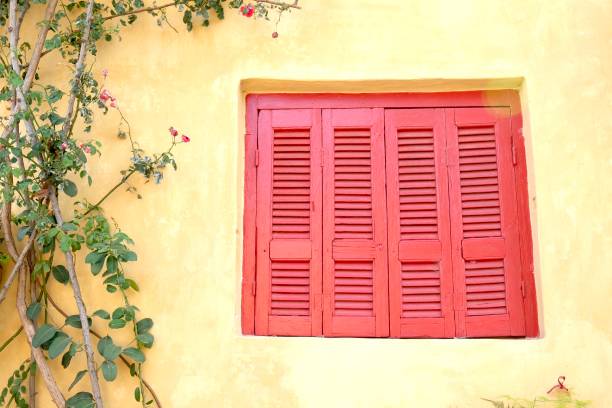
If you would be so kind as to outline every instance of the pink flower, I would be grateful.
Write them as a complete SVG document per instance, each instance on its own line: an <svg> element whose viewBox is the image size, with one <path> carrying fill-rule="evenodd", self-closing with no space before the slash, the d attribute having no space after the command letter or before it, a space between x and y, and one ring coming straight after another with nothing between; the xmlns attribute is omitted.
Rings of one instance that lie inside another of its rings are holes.
<svg viewBox="0 0 612 408"><path fill-rule="evenodd" d="M249 5L243 6L240 8L240 12L245 16L248 17L252 17L254 13L255 10L253 5L251 4L247 4Z"/></svg>
<svg viewBox="0 0 612 408"><path fill-rule="evenodd" d="M105 78L107 78L109 72L107 68L103 68L101 72L102 72L102 76Z"/></svg>
<svg viewBox="0 0 612 408"><path fill-rule="evenodd" d="M67 150L68 146L69 145L65 142L64 141L61 145L61 149L64 151Z"/></svg>
<svg viewBox="0 0 612 408"><path fill-rule="evenodd" d="M276 39L278 36L279 35L278 32L277 33L276 31L272 33L272 38Z"/></svg>
<svg viewBox="0 0 612 408"><path fill-rule="evenodd" d="M178 136L178 131L172 127L170 127L169 130L170 134L174 137Z"/></svg>
<svg viewBox="0 0 612 408"><path fill-rule="evenodd" d="M190 142L190 138L186 135L182 135L181 138L182 142L185 143L186 143Z"/></svg>
<svg viewBox="0 0 612 408"><path fill-rule="evenodd" d="M101 92L99 97L102 102L104 103L108 100L113 98L112 97L110 93L105 89L104 88Z"/></svg>
<svg viewBox="0 0 612 408"><path fill-rule="evenodd" d="M117 106L117 103L116 98L112 97L111 96L111 101L110 106L114 108L118 107Z"/></svg>
<svg viewBox="0 0 612 408"><path fill-rule="evenodd" d="M91 148L89 146L85 146L84 149L85 152L89 154L90 152L91 154Z"/></svg>

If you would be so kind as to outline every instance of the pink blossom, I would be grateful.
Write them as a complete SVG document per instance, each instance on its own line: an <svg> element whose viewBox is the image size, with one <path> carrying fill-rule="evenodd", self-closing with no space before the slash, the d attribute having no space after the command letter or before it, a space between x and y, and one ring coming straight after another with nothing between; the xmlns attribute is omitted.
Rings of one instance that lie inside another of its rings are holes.
<svg viewBox="0 0 612 408"><path fill-rule="evenodd" d="M181 138L182 142L186 143L190 142L190 138L186 135L182 135Z"/></svg>
<svg viewBox="0 0 612 408"><path fill-rule="evenodd" d="M254 13L255 10L253 5L251 4L247 4L249 5L243 6L240 9L240 10L243 15L247 17L252 17Z"/></svg>
<svg viewBox="0 0 612 408"><path fill-rule="evenodd" d="M170 127L169 130L170 134L174 137L178 136L178 131L172 127Z"/></svg>
<svg viewBox="0 0 612 408"><path fill-rule="evenodd" d="M68 146L69 145L65 142L64 141L61 145L61 149L64 151L67 150Z"/></svg>
<svg viewBox="0 0 612 408"><path fill-rule="evenodd" d="M110 93L105 89L104 88L101 92L99 97L101 101L105 103L108 99L112 99L112 97Z"/></svg>
<svg viewBox="0 0 612 408"><path fill-rule="evenodd" d="M118 107L117 106L117 103L116 98L111 97L111 101L110 106L114 108Z"/></svg>
<svg viewBox="0 0 612 408"><path fill-rule="evenodd" d="M89 153L87 154L91 153L91 149L90 146L85 146L83 150L87 153Z"/></svg>
<svg viewBox="0 0 612 408"><path fill-rule="evenodd" d="M276 31L272 33L272 38L276 39L278 36L279 35L278 32L277 33Z"/></svg>

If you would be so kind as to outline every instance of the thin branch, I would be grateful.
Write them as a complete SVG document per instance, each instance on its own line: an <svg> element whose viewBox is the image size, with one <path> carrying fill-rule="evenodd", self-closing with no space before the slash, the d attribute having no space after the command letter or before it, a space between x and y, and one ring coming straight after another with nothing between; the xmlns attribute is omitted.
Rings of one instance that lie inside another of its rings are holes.
<svg viewBox="0 0 612 408"><path fill-rule="evenodd" d="M176 6L176 2L172 2L157 6L152 6L117 14L107 16L103 18L104 21L116 18L124 17L130 15L161 10L169 7ZM301 9L301 5L300 7L297 0L292 3L288 3L280 1L268 0L254 0L258 3L264 3L285 8L290 8Z"/></svg>
<svg viewBox="0 0 612 408"><path fill-rule="evenodd" d="M168 7L174 6L177 4L174 2L170 2L172 3L167 3L159 6L155 6L147 7L135 10L117 14L107 16L103 18L104 21L116 18L124 17L129 15L141 13L145 12L149 12L156 11L164 9Z"/></svg>
<svg viewBox="0 0 612 408"><path fill-rule="evenodd" d="M26 268L22 268L19 274L19 279L17 299L17 305L18 313L27 336L33 356L37 364L38 370L41 374L53 401L58 408L65 408L65 400L55 380L44 355L41 348L32 346L32 340L35 334L36 330L33 324L27 316L27 307L25 301Z"/></svg>
<svg viewBox="0 0 612 408"><path fill-rule="evenodd" d="M73 113L82 75L84 70L86 57L88 52L93 14L95 2L94 0L89 0L82 32L79 56L76 63L74 75L72 81L72 88L68 102L67 109L65 116L65 122L62 129L63 137L64 139L68 138L68 133L71 127ZM101 406L96 408L102 408Z"/></svg>
<svg viewBox="0 0 612 408"><path fill-rule="evenodd" d="M263 3L281 7L284 8L290 8L301 9L301 6L298 5L298 0L296 0L292 3L288 3L280 1L268 0L254 0L258 3Z"/></svg>
<svg viewBox="0 0 612 408"><path fill-rule="evenodd" d="M162 404L151 386L143 377L142 381L145 386L151 394L156 404L160 408L162 408ZM69 316L54 300L50 295L47 298L50 304L65 318ZM99 339L104 337L92 328L90 328L90 333ZM131 366L130 362L124 357L121 354L119 357L126 366L129 367Z"/></svg>
<svg viewBox="0 0 612 408"><path fill-rule="evenodd" d="M44 43L48 33L50 22L54 15L58 0L48 0L44 18L45 22L41 26L37 39L32 52L32 56L30 60L24 81L22 85L22 89L24 93L27 93L32 83L39 65L42 55L48 53L43 51Z"/></svg>
<svg viewBox="0 0 612 408"><path fill-rule="evenodd" d="M1 345L0 346L0 353L23 331L23 326L20 326L18 330L17 330Z"/></svg>
<svg viewBox="0 0 612 408"><path fill-rule="evenodd" d="M23 265L27 255L35 241L36 237L36 231L34 231L31 236L28 242L23 250L20 254L13 268L6 281L0 290L0 303L2 303L6 297L8 291L12 283L21 269Z"/></svg>
<svg viewBox="0 0 612 408"><path fill-rule="evenodd" d="M96 403L96 408L103 408L103 402L97 372L93 348L90 336L90 326L86 309L81 292L79 283L76 274L74 255L71 251L64 252L66 262L66 266L69 276L82 327L83 343L87 360L87 365L92 387L92 394ZM49 196L51 207L53 210L57 224L61 227L64 222L59 204L55 187L51 186L49 189Z"/></svg>

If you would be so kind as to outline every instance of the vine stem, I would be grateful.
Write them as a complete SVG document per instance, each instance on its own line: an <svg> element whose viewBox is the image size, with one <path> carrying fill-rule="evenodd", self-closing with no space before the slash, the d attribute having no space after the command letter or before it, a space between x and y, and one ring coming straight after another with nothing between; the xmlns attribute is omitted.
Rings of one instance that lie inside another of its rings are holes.
<svg viewBox="0 0 612 408"><path fill-rule="evenodd" d="M81 292L76 272L74 256L71 250L64 252L65 259L74 297L77 307L82 329L83 341L87 362L87 366L90 378L92 389L92 394L96 403L96 408L103 408L103 402L98 377L93 348L90 336L90 328L85 304ZM57 224L61 227L64 223L63 218L59 204L55 187L51 186L49 189L49 196L50 202Z"/></svg>
<svg viewBox="0 0 612 408"><path fill-rule="evenodd" d="M116 18L124 17L130 15L161 10L169 7L176 6L176 2L171 2L158 6L153 6L142 8L135 10L117 14L107 16L103 18L104 21ZM254 0L258 3L263 3L277 6L282 7L300 9L302 8L298 4L298 0L296 0L292 3L288 3L280 1L268 0Z"/></svg>
<svg viewBox="0 0 612 408"><path fill-rule="evenodd" d="M18 336L23 330L23 326L21 326L3 343L0 347L0 352L1 352Z"/></svg>
<svg viewBox="0 0 612 408"><path fill-rule="evenodd" d="M99 208L100 205L114 192L120 187L127 182L127 181L136 171L135 169L131 169L126 175L122 177L121 181L119 182L113 187L99 200L93 205L89 207L87 211L83 214L83 217L87 215L92 211L95 209Z"/></svg>

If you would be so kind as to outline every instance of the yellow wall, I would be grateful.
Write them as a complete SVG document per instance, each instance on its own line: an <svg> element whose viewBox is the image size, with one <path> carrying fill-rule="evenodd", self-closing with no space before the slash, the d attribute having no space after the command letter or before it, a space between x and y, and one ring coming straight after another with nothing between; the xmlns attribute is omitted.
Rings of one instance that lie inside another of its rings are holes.
<svg viewBox="0 0 612 408"><path fill-rule="evenodd" d="M612 3L608 0L572 1L420 0L401 2L386 0L302 0L304 9L282 18L278 40L271 40L272 24L252 21L229 11L227 21L189 33L161 29L147 16L123 33L123 41L113 48L102 44L96 67L110 69L109 87L132 122L132 128L142 144L161 151L168 139L167 128L172 125L192 136L192 143L177 149L179 172L168 174L162 186L139 186L144 200L122 192L108 202L107 209L136 241L140 261L131 268L143 291L133 299L155 322L156 345L148 354L145 376L156 388L166 407L472 407L486 406L479 398L503 395L531 396L543 394L562 373L579 397L593 400L595 407L612 407L612 327L610 323L612 276L611 234L612 168ZM244 103L244 91L389 91L488 88L517 87L522 93L528 147L541 338L525 340L402 340L245 337L240 334L240 304ZM94 169L100 186L112 186L128 156L126 143L113 137L117 116L101 120L93 135L104 142L104 163ZM0 380L4 381L11 367L26 356L22 338L1 355ZM132 383L122 380L118 390L106 394L111 407L131 406ZM0 341L18 326L15 317L3 318L12 308L12 298L0 307ZM94 285L84 278L84 292L93 309L118 300L111 295L92 297ZM48 58L42 72L52 78L62 70L58 59ZM70 311L76 310L67 291L61 302ZM502 80L440 82L434 78ZM91 200L100 196L101 189L85 192ZM259 80L263 78L306 81L297 83Z"/></svg>

